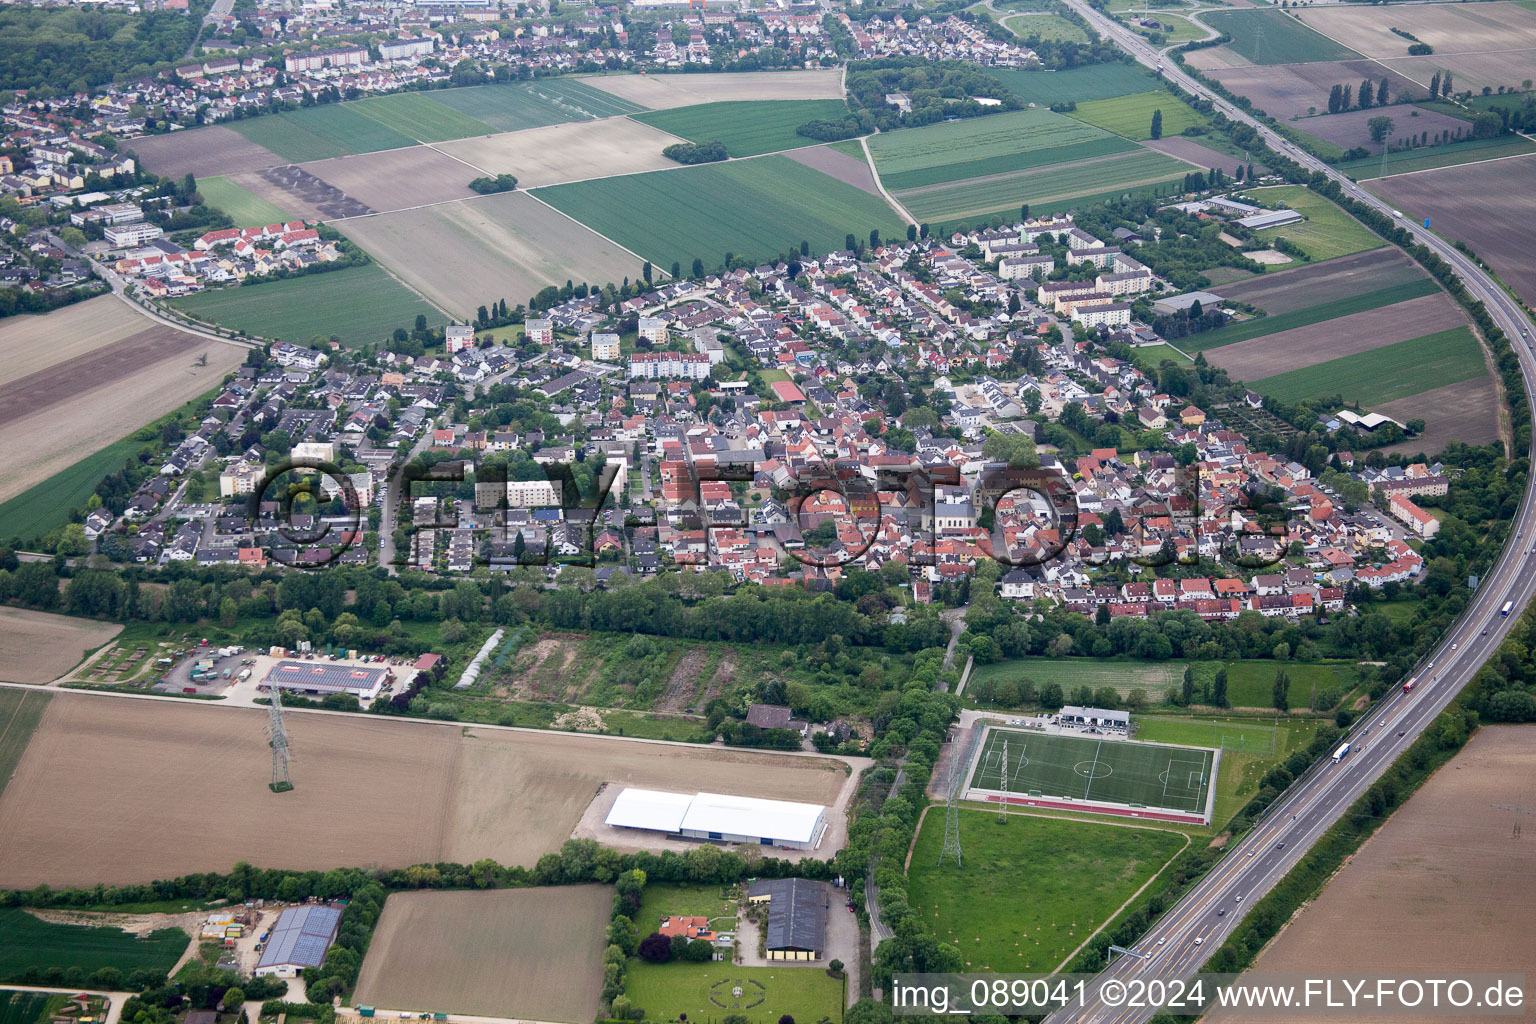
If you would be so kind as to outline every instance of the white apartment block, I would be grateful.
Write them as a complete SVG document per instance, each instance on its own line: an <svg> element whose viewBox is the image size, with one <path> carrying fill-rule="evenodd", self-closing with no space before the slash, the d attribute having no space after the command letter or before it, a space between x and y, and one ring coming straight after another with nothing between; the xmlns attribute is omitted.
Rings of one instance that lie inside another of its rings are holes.
<svg viewBox="0 0 1536 1024"><path fill-rule="evenodd" d="M696 380L703 380L708 378L712 364L708 355L698 353L655 352L632 354L629 360L629 375L630 379L643 378L680 378Z"/></svg>
<svg viewBox="0 0 1536 1024"><path fill-rule="evenodd" d="M597 361L617 361L621 355L621 347L620 338L617 334L607 333L592 333L591 338L591 354L593 359Z"/></svg>

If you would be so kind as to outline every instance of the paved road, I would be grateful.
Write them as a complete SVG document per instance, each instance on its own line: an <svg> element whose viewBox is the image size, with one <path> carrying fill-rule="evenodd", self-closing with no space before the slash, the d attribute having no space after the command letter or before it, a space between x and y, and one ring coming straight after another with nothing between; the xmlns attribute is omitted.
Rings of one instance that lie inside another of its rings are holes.
<svg viewBox="0 0 1536 1024"><path fill-rule="evenodd" d="M1517 533L1473 597L1468 610L1419 668L1412 693L1395 692L1358 723L1347 738L1354 748L1339 764L1326 759L1303 774L1242 840L1230 846L1220 863L1135 944L1150 960L1123 957L1101 974L1090 990L1087 1008L1056 1013L1047 1019L1054 1024L1130 1024L1152 1017L1151 1011L1106 1007L1098 997L1099 988L1107 979L1190 977L1209 957L1257 899L1269 890L1438 715L1493 652L1536 588L1536 506L1529 486L1513 526ZM1529 343L1530 320L1515 302L1474 263L1442 239L1401 219L1397 221L1456 270L1467 289L1484 304L1515 346L1528 394L1532 394L1536 365ZM1163 74L1191 94L1208 99L1227 117L1255 128L1271 148L1311 170L1329 174L1354 199L1391 217L1394 210L1340 173L1296 147L1168 62ZM1148 42L1078 0L1065 2L1139 62L1152 67L1165 62ZM1514 612L1507 618L1499 614L1505 602L1513 602Z"/></svg>

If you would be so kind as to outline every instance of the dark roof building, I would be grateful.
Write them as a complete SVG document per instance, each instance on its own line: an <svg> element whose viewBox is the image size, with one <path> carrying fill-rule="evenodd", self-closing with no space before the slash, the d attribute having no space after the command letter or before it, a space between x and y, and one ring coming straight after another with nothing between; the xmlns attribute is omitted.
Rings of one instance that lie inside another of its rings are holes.
<svg viewBox="0 0 1536 1024"><path fill-rule="evenodd" d="M748 901L755 903L768 902L768 917L765 930L767 955L769 960L818 960L824 956L828 906L830 902L830 890L826 883L799 878L758 881L747 888Z"/></svg>
<svg viewBox="0 0 1536 1024"><path fill-rule="evenodd" d="M284 978L294 978L303 967L319 967L337 934L342 910L320 904L285 908L272 930L255 971L256 976L273 975Z"/></svg>

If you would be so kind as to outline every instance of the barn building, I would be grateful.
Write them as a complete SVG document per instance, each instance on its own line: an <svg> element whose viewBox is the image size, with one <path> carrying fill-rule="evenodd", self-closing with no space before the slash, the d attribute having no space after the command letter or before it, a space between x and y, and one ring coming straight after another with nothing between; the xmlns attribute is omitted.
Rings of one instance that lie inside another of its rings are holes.
<svg viewBox="0 0 1536 1024"><path fill-rule="evenodd" d="M827 807L820 805L706 793L691 795L626 787L619 794L604 821L610 826L658 832L680 839L695 839L729 843L746 843L809 851L818 847L827 827Z"/></svg>
<svg viewBox="0 0 1536 1024"><path fill-rule="evenodd" d="M747 901L756 904L768 902L768 915L765 932L767 959L772 960L820 960L825 953L827 916L830 903L830 888L824 883L798 878L757 881L747 888Z"/></svg>
<svg viewBox="0 0 1536 1024"><path fill-rule="evenodd" d="M361 700L373 700L392 677L387 669L342 664L295 661L280 661L268 671L261 684L263 688L279 687L284 691L320 697L338 693L349 693Z"/></svg>
<svg viewBox="0 0 1536 1024"><path fill-rule="evenodd" d="M319 905L307 905L285 909L272 929L255 971L256 976L296 977L303 968L321 966L328 949L337 936L342 911L337 908Z"/></svg>

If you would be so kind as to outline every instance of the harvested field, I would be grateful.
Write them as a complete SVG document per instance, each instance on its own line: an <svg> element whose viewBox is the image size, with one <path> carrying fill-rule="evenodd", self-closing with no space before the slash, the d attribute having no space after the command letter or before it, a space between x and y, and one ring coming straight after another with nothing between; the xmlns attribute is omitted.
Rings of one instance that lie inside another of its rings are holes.
<svg viewBox="0 0 1536 1024"><path fill-rule="evenodd" d="M1467 320L1448 295L1438 293L1404 302L1209 350L1206 354L1208 361L1227 370L1233 378L1251 381L1463 325Z"/></svg>
<svg viewBox="0 0 1536 1024"><path fill-rule="evenodd" d="M159 175L179 179L189 172L194 173L197 177L227 175L286 162L280 155L251 141L232 129L224 126L210 126L166 135L140 138L124 144L123 149L136 155L145 168Z"/></svg>
<svg viewBox="0 0 1536 1024"><path fill-rule="evenodd" d="M99 647L121 632L122 625L15 608L0 608L0 681L23 683L45 683L62 676L82 660L86 652Z"/></svg>
<svg viewBox="0 0 1536 1024"><path fill-rule="evenodd" d="M1246 170L1247 163L1240 158L1213 150L1192 139L1181 137L1166 138L1142 143L1144 147L1207 169L1218 168L1228 175L1234 175L1240 166ZM1261 165L1255 164L1255 171L1264 170Z"/></svg>
<svg viewBox="0 0 1536 1024"><path fill-rule="evenodd" d="M1379 155L1382 146L1371 141L1368 123L1372 118L1385 115L1393 119L1394 125L1389 140L1394 146L1405 142L1410 135L1417 137L1427 131L1431 143L1443 133L1447 139L1458 136L1471 137L1471 121L1412 106L1397 105L1384 108L1371 108L1309 118L1294 123L1295 127L1313 136L1346 148L1362 146Z"/></svg>
<svg viewBox="0 0 1536 1024"><path fill-rule="evenodd" d="M518 179L519 188L532 188L566 182L677 167L676 163L662 156L662 149L680 141L679 137L626 118L597 121L575 122L438 144L434 148L462 162L457 176L475 176L466 163L490 175L512 172Z"/></svg>
<svg viewBox="0 0 1536 1024"><path fill-rule="evenodd" d="M1465 242L1493 267L1527 303L1536 304L1536 191L1528 186L1536 177L1536 154L1526 156L1377 179L1369 187L1399 207L1414 221L1429 216L1438 233Z"/></svg>
<svg viewBox="0 0 1536 1024"><path fill-rule="evenodd" d="M870 194L879 194L867 161L841 152L828 146L818 146L785 153L788 158Z"/></svg>
<svg viewBox="0 0 1536 1024"><path fill-rule="evenodd" d="M477 174L470 168L426 145L385 152L313 162L297 169L340 191L371 211L388 212L408 207L470 197L475 194L466 186ZM357 214L342 213L334 216L353 216Z"/></svg>
<svg viewBox="0 0 1536 1024"><path fill-rule="evenodd" d="M1210 69L1210 74L1231 90L1250 99L1256 106L1272 116L1283 120L1308 116L1309 110L1326 111L1329 92L1334 84L1350 83L1356 86L1367 76L1377 83L1384 76L1389 79L1389 95L1395 99L1408 90L1421 97L1426 90L1400 74L1384 70L1382 65L1364 59L1261 66L1245 64L1237 66L1218 66Z"/></svg>
<svg viewBox="0 0 1536 1024"><path fill-rule="evenodd" d="M1283 272L1273 272L1221 289L1221 296L1258 306L1274 316L1422 279L1425 275L1407 255L1394 248L1382 248L1332 260L1309 264Z"/></svg>
<svg viewBox="0 0 1536 1024"><path fill-rule="evenodd" d="M1459 972L1536 972L1536 887L1530 886L1530 839L1511 841L1514 812L1489 805L1531 803L1529 780L1536 775L1536 755L1528 729L1517 726L1483 726L1460 753L1399 808L1261 954L1252 969L1265 972L1331 972L1340 962L1363 974L1383 973L1395 977L1447 977ZM1446 1015L1381 1015L1355 1010L1349 1020L1375 1024L1445 1020ZM1263 1015L1218 1012L1209 1019L1227 1024L1265 1020Z"/></svg>
<svg viewBox="0 0 1536 1024"><path fill-rule="evenodd" d="M367 205L348 195L335 186L318 178L300 166L290 164L264 169L257 176L286 200L282 205L303 211L306 219L329 220L362 215L373 212Z"/></svg>
<svg viewBox="0 0 1536 1024"><path fill-rule="evenodd" d="M840 73L835 70L815 70L811 71L637 75L583 78L581 82L649 109L660 109L704 103L746 100L841 99L842 95Z"/></svg>
<svg viewBox="0 0 1536 1024"><path fill-rule="evenodd" d="M12 316L0 323L0 385L6 385L50 367L85 355L143 330L149 322L116 296L104 295L44 314Z"/></svg>
<svg viewBox="0 0 1536 1024"><path fill-rule="evenodd" d="M133 883L205 870L228 870L237 860L302 869L493 859L528 866L566 839L603 782L693 792L706 777L713 792L745 794L772 791L783 799L833 804L848 777L840 760L565 734L370 720L364 717L290 713L296 789L272 794L264 711L75 694L56 695L0 804L0 886ZM265 821L261 829L206 829L208 807L219 807L236 819ZM152 809L159 826L145 830L143 822Z"/></svg>
<svg viewBox="0 0 1536 1024"><path fill-rule="evenodd" d="M27 378L46 385L46 391L14 397L11 407L18 417L0 426L0 450L11 453L0 470L0 502L14 496L121 439L147 423L218 386L224 374L243 362L246 348L197 338L139 317L146 329L112 346L128 344L141 336L175 335L195 339L195 344L169 343L158 351L175 353L155 360L116 366L117 377L75 376L65 371L67 367L110 365L114 357L100 350ZM208 365L194 366L196 355L208 353ZM0 387L0 396L25 384L18 382ZM38 445L38 437L54 438L51 444Z"/></svg>
<svg viewBox="0 0 1536 1024"><path fill-rule="evenodd" d="M602 985L604 937L613 898L608 886L586 885L478 892L402 892L389 896L359 976L357 1002L388 1008L430 1007L444 1012L581 1024L597 1016Z"/></svg>
<svg viewBox="0 0 1536 1024"><path fill-rule="evenodd" d="M1230 68L1254 66L1252 62L1225 45L1192 51L1185 59L1191 67L1204 71L1211 71Z"/></svg>
<svg viewBox="0 0 1536 1024"><path fill-rule="evenodd" d="M1424 453L1431 455L1442 452L1452 440L1473 444L1485 444L1499 439L1499 421L1496 391L1491 376L1483 375L1465 381L1436 388L1410 396L1370 407L1370 411L1379 412L1405 423L1412 418L1424 418L1427 428L1419 437L1382 449L1387 452Z"/></svg>
<svg viewBox="0 0 1536 1024"><path fill-rule="evenodd" d="M478 304L504 296L510 304L525 302L543 287L570 279L597 283L637 277L643 260L522 191L353 220L338 225L350 238L434 302L467 318Z"/></svg>

